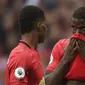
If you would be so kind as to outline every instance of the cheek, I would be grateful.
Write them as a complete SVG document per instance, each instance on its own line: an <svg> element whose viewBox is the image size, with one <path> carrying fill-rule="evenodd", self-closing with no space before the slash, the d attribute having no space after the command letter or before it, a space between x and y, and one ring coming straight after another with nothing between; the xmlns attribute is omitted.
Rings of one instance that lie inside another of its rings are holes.
<svg viewBox="0 0 85 85"><path fill-rule="evenodd" d="M85 31L84 31L82 33L85 37Z"/></svg>
<svg viewBox="0 0 85 85"><path fill-rule="evenodd" d="M45 30L42 30L41 33L42 36L44 36L46 32Z"/></svg>
<svg viewBox="0 0 85 85"><path fill-rule="evenodd" d="M79 33L85 36L85 31L81 30L80 29Z"/></svg>
<svg viewBox="0 0 85 85"><path fill-rule="evenodd" d="M40 32L39 37L39 38L43 38L45 34L46 33Z"/></svg>

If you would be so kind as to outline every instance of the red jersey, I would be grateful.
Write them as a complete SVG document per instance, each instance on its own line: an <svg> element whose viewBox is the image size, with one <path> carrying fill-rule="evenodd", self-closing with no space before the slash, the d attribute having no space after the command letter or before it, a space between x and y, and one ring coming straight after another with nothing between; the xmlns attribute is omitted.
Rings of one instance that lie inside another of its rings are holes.
<svg viewBox="0 0 85 85"><path fill-rule="evenodd" d="M71 65L69 71L66 76L66 77L69 81L69 79L81 80L85 80L85 63L82 58L81 58L79 54L78 53L75 59ZM54 47L51 54L50 62L47 68L46 69L46 70L51 71L52 71L56 68L60 61L63 56L65 47L66 47L70 40L71 39L62 39L64 40L60 40Z"/></svg>
<svg viewBox="0 0 85 85"><path fill-rule="evenodd" d="M14 48L10 54L9 59L7 64L6 73L6 80L5 85L39 85L40 80L41 80L44 75L44 71L40 61L40 57L38 52L35 50L29 45L25 42L24 41L20 41L19 45L15 48Z"/></svg>

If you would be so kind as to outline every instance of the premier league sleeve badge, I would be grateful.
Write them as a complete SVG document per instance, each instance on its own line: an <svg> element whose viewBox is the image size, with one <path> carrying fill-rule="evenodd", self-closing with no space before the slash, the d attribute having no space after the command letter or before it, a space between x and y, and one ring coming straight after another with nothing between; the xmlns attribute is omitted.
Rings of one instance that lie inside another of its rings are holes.
<svg viewBox="0 0 85 85"><path fill-rule="evenodd" d="M16 78L20 80L24 78L25 76L25 72L24 68L20 67L18 67L17 69L16 67L14 74Z"/></svg>

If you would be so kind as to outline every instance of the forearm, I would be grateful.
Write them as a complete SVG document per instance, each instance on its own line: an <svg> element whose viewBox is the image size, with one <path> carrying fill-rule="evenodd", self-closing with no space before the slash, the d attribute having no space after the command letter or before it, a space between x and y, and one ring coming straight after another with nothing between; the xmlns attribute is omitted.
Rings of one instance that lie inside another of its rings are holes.
<svg viewBox="0 0 85 85"><path fill-rule="evenodd" d="M61 83L62 81L63 83L63 79L64 79L66 74L67 74L69 66L67 62L68 61L61 61L55 70L49 74L45 76L45 79L46 85L60 85Z"/></svg>
<svg viewBox="0 0 85 85"><path fill-rule="evenodd" d="M68 80L66 83L66 85L85 85L85 81L83 80L84 81L78 80Z"/></svg>

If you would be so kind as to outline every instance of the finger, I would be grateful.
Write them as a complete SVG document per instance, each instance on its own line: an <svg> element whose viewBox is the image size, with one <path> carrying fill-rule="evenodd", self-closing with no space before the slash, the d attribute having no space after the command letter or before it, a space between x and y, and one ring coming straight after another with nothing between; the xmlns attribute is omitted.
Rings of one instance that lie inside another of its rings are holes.
<svg viewBox="0 0 85 85"><path fill-rule="evenodd" d="M73 50L76 45L76 39L72 38L69 43L70 44L66 46L68 47L65 48L65 51L70 52Z"/></svg>
<svg viewBox="0 0 85 85"><path fill-rule="evenodd" d="M73 49L76 45L76 39L75 38L72 45Z"/></svg>
<svg viewBox="0 0 85 85"><path fill-rule="evenodd" d="M76 51L77 50L77 46L72 50Z"/></svg>
<svg viewBox="0 0 85 85"><path fill-rule="evenodd" d="M74 47L76 44L76 39L73 38L73 39L70 44L70 47L73 48L74 48Z"/></svg>
<svg viewBox="0 0 85 85"><path fill-rule="evenodd" d="M78 49L80 48L78 42L76 40L76 45Z"/></svg>
<svg viewBox="0 0 85 85"><path fill-rule="evenodd" d="M73 46L72 44L73 44L74 39L71 39L69 43L66 48L66 50L72 50Z"/></svg>

